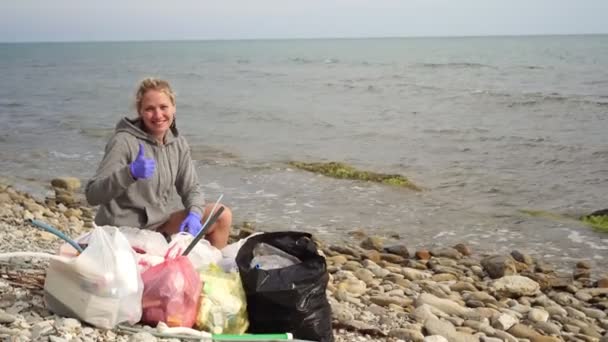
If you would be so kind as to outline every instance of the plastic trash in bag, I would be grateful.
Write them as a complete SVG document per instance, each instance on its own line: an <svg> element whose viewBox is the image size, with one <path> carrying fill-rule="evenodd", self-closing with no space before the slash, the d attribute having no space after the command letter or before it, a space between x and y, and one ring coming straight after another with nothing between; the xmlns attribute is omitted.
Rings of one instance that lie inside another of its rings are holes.
<svg viewBox="0 0 608 342"><path fill-rule="evenodd" d="M228 273L223 271L218 265L212 264L205 269L199 272L203 281L203 289L201 293L201 299L196 324L197 329L208 331L215 334L243 334L247 329L249 324L246 307L247 307L245 292L244 292L239 274L235 272Z"/></svg>
<svg viewBox="0 0 608 342"><path fill-rule="evenodd" d="M210 244L210 242L204 239L201 239L187 256L189 258L196 270L204 268L211 264L220 262L222 258L222 254L220 250ZM169 248L177 249L182 251L186 249L194 239L194 236L188 233L177 233L172 236Z"/></svg>
<svg viewBox="0 0 608 342"><path fill-rule="evenodd" d="M247 308L250 325L249 332L260 333L289 332L297 338L325 342L333 341L331 308L326 296L326 290L329 277L327 272L325 258L318 254L316 246L312 240L310 234L298 232L274 232L259 235L252 237L240 248L236 260L247 299ZM266 270L259 268L251 267L255 247L262 243L269 244L302 261L287 267Z"/></svg>
<svg viewBox="0 0 608 342"><path fill-rule="evenodd" d="M251 268L258 268L264 270L269 270L287 267L290 266L301 263L299 259L285 252L280 249L266 243L259 243L254 247L253 252L254 257L251 262Z"/></svg>
<svg viewBox="0 0 608 342"><path fill-rule="evenodd" d="M194 238L191 234L185 233L179 233L172 235L170 244L161 233L153 231L129 227L120 227L121 232L126 236L134 250L137 252L137 257L140 273L144 272L151 267L161 263L166 259L164 257L170 248L185 250ZM198 242L188 256L193 265L197 270L207 266L211 263L217 263L222 259L222 255L220 251L209 243L209 241L203 239Z"/></svg>
<svg viewBox="0 0 608 342"><path fill-rule="evenodd" d="M60 316L74 317L100 328L111 329L117 324L125 321L134 324L140 320L142 314L141 303L143 287L142 281L138 273L134 254L126 238L114 227L105 226L95 228L87 237L87 248L79 255L74 257L77 253L73 247L67 244L63 245L60 249L60 254L73 257L66 262L55 260L51 261L47 270L44 288L44 298L49 310Z"/></svg>
<svg viewBox="0 0 608 342"><path fill-rule="evenodd" d="M224 271L229 272L238 272L238 267L235 260L238 252L244 243L250 238L257 235L262 234L261 232L257 232L247 237L226 246L221 250L222 256L222 260L218 262L218 265L221 266Z"/></svg>
<svg viewBox="0 0 608 342"><path fill-rule="evenodd" d="M134 250L139 254L146 254L159 256L163 256L165 255L169 245L164 236L160 233L155 231L131 227L122 226L118 228L126 237Z"/></svg>
<svg viewBox="0 0 608 342"><path fill-rule="evenodd" d="M171 327L192 327L195 323L201 287L200 277L188 257L181 255L181 250L170 248L165 256L165 261L146 270L142 275L144 290L141 304L143 309L142 322L154 326L159 322L164 322Z"/></svg>

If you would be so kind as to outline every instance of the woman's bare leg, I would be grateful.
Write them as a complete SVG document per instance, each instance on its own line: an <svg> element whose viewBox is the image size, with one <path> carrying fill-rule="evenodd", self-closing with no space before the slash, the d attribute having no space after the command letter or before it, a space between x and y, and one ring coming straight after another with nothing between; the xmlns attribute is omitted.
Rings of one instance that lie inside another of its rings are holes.
<svg viewBox="0 0 608 342"><path fill-rule="evenodd" d="M214 246L219 249L221 249L227 245L232 221L232 215L231 210L226 206L221 204L217 207L224 206L224 210L216 222L205 230L205 238ZM187 210L182 210L172 213L170 217L157 231L170 236L178 232L179 232L179 227L187 215ZM213 204L207 204L201 221L203 224L211 213L211 209L213 208Z"/></svg>

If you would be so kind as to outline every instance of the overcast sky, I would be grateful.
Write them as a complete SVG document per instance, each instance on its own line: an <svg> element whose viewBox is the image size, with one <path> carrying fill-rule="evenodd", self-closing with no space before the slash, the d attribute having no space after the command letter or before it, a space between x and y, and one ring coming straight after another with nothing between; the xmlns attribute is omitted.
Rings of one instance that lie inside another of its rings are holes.
<svg viewBox="0 0 608 342"><path fill-rule="evenodd" d="M304 38L337 37L451 36L608 33L608 0L337 0L80 0L0 0L0 41L68 41L135 40L214 39Z"/></svg>

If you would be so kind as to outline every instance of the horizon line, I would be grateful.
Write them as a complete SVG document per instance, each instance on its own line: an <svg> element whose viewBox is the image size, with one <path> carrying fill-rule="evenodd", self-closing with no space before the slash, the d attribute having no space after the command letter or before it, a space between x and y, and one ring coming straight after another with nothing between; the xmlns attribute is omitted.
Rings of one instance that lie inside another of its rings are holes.
<svg viewBox="0 0 608 342"><path fill-rule="evenodd" d="M134 43L157 42L211 42L266 41L306 40L353 40L376 39L439 39L452 38L456 39L461 38L486 38L533 37L568 36L591 36L608 35L608 32L604 33L550 33L520 34L501 34L479 35L431 35L409 36L385 36L351 37L347 36L325 37L288 37L281 38L277 37L257 38L210 38L198 39L194 38L174 39L137 39L113 40L107 39L79 40L32 40L10 41L0 41L0 44L56 43Z"/></svg>

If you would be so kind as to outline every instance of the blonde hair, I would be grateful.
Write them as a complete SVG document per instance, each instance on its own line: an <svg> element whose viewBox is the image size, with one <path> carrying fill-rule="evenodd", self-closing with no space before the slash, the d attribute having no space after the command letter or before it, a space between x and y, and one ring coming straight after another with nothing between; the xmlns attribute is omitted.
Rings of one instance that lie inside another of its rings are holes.
<svg viewBox="0 0 608 342"><path fill-rule="evenodd" d="M163 93L167 95L171 101L174 106L175 104L175 94L171 88L168 82L164 80L156 78L144 78L140 83L137 90L135 97L135 106L138 112L140 111L141 107L142 100L147 91L152 90L158 91Z"/></svg>

